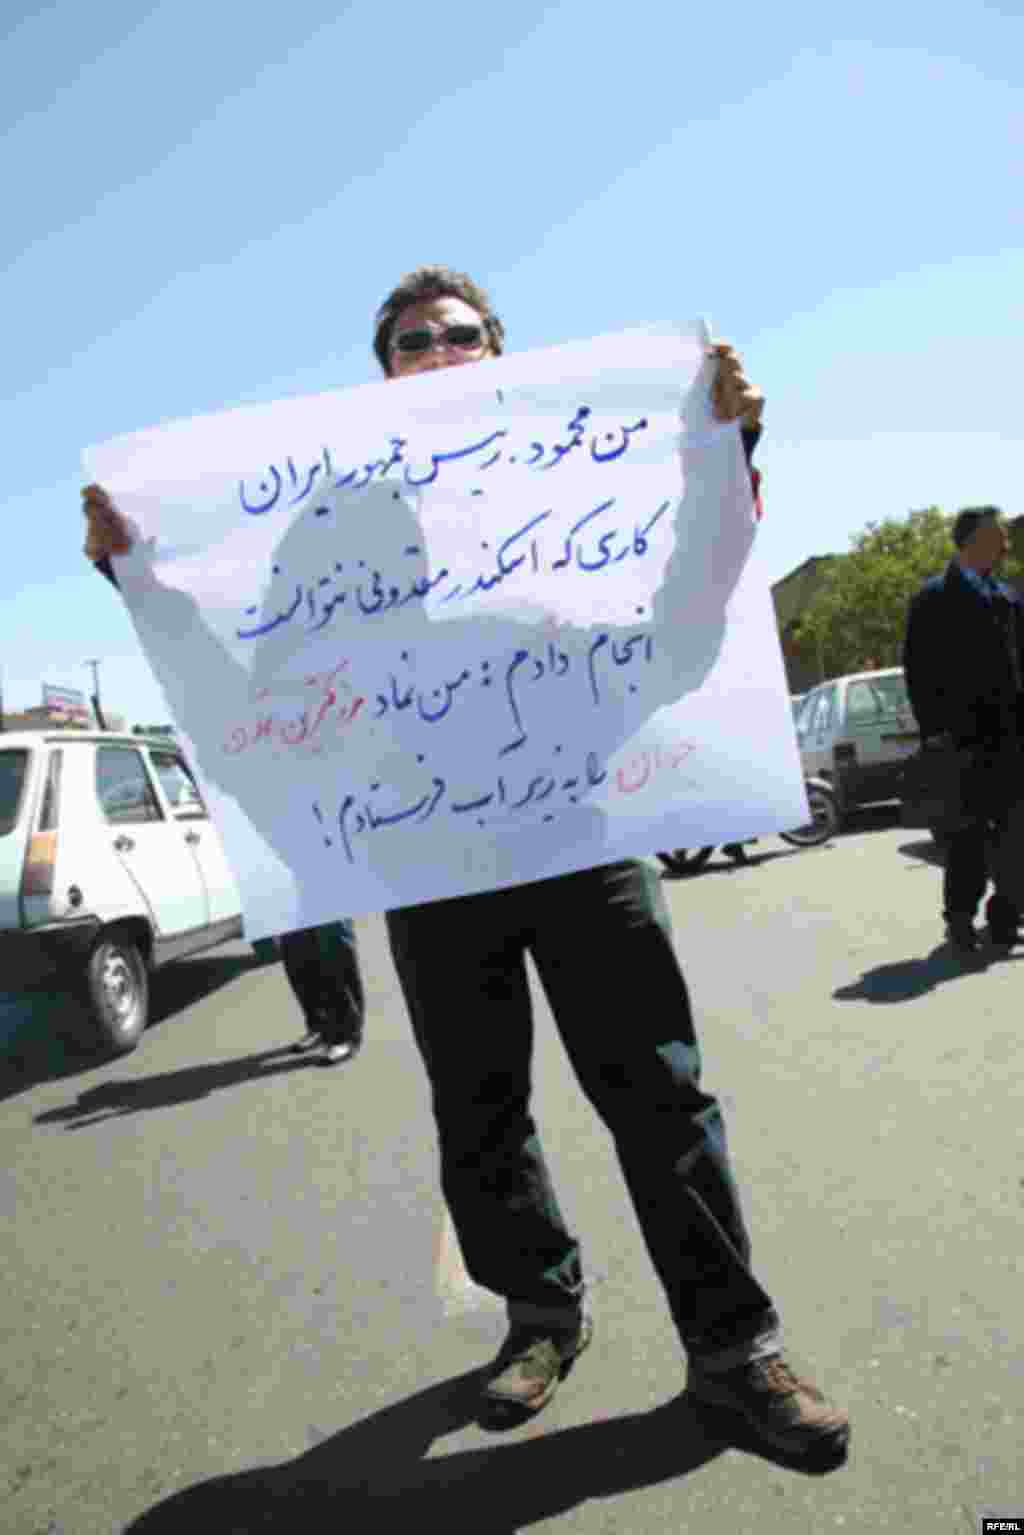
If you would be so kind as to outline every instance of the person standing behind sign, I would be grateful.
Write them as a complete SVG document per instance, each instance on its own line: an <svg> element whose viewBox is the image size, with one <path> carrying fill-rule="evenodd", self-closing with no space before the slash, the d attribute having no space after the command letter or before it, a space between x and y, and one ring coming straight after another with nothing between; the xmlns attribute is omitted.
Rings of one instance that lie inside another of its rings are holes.
<svg viewBox="0 0 1024 1535"><path fill-rule="evenodd" d="M689 1361L688 1388L696 1402L740 1413L766 1443L791 1453L843 1455L848 1439L848 1417L793 1371L781 1352L779 1315L749 1266L750 1246L731 1169L719 1103L700 1086L700 1053L662 889L649 865L631 860L483 894L440 900L387 913L389 939L414 1031L431 1083L440 1145L442 1185L471 1278L507 1299L509 1337L485 1376L482 1405L484 1422L531 1414L544 1406L592 1335L580 1251L560 1211L530 1108L531 1011L525 957L534 959L567 1053L583 1089L614 1136L624 1177ZM484 292L470 278L446 268L424 267L406 276L377 313L373 348L387 378L399 378L432 369L481 362L503 351L504 329ZM762 398L747 382L734 349L719 343L713 401L719 420L741 419L748 458L759 436ZM637 1006L637 977L643 977L644 1002Z"/></svg>
<svg viewBox="0 0 1024 1535"><path fill-rule="evenodd" d="M297 930L253 943L257 957L266 963L279 948L287 979L306 1020L306 1033L290 1047L293 1053L304 1054L318 1049L323 1065L336 1065L355 1057L362 1045L365 1015L365 997L352 922L344 919L317 927ZM89 486L83 493L88 529L83 553L116 588L117 582L111 563L111 555L127 553L131 546L129 530L101 486Z"/></svg>
<svg viewBox="0 0 1024 1535"><path fill-rule="evenodd" d="M846 1454L849 1419L792 1369L782 1352L779 1317L771 1298L749 1269L750 1245L729 1160L720 1105L700 1086L701 1060L685 982L676 959L664 893L649 864L629 860L483 894L435 901L387 913L390 945L417 1043L430 1081L440 1149L442 1186L469 1274L476 1283L506 1298L509 1326L506 1342L484 1374L480 1420L496 1426L541 1410L592 1336L580 1250L559 1208L530 1109L532 1021L525 960L529 952L537 967L567 1053L585 1092L614 1137L625 1181L688 1359L688 1391L695 1403L740 1414L765 1444L791 1454L834 1462ZM436 368L479 363L502 352L505 332L485 293L469 277L440 266L411 272L389 295L375 317L374 350L387 378L398 378ZM721 342L715 348L714 410L720 421L741 420L748 457L759 437L762 397L748 384L735 350ZM123 531L123 523L102 490L85 490L86 515ZM637 977L643 977L645 1003L637 1007Z"/></svg>
<svg viewBox="0 0 1024 1535"><path fill-rule="evenodd" d="M352 922L343 920L282 934L273 939L256 940L252 947L260 960L270 962L279 950L287 979L306 1019L306 1033L290 1046L292 1054L303 1055L319 1049L321 1062L331 1066L355 1057L362 1045L365 1010L364 990Z"/></svg>

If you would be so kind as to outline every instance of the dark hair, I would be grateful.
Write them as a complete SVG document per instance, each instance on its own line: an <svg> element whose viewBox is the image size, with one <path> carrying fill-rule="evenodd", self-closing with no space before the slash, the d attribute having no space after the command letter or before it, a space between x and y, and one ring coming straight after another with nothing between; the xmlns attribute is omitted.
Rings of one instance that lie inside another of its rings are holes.
<svg viewBox="0 0 1024 1535"><path fill-rule="evenodd" d="M402 311L413 304L438 298L451 297L462 300L476 310L482 320L493 354L502 354L504 339L504 326L492 308L487 293L467 275L442 265L430 265L417 268L404 276L378 309L375 322L373 349L385 374L390 375L390 341L395 322Z"/></svg>
<svg viewBox="0 0 1024 1535"><path fill-rule="evenodd" d="M990 505L964 508L957 515L953 523L952 534L953 542L957 549L963 549L984 522L996 520L1003 515L1000 507Z"/></svg>

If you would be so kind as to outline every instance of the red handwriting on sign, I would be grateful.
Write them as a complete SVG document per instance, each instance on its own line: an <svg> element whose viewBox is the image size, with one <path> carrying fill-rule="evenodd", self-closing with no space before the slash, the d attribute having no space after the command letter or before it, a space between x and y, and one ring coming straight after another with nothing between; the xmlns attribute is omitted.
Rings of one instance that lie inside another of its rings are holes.
<svg viewBox="0 0 1024 1535"><path fill-rule="evenodd" d="M678 742L668 747L656 747L651 750L644 750L632 758L628 765L618 767L614 782L621 793L635 793L643 789L654 776L661 773L676 771L684 761L696 751L696 742Z"/></svg>
<svg viewBox="0 0 1024 1535"><path fill-rule="evenodd" d="M348 662L343 660L332 672L307 676L302 682L261 689L255 698L259 704L276 694L299 695L307 700L299 712L269 710L253 720L230 727L221 747L227 754L237 755L263 742L294 747L309 743L314 753L323 751L322 737L332 728L336 732L352 725L366 701L364 696L356 695L350 683L339 675L347 668Z"/></svg>

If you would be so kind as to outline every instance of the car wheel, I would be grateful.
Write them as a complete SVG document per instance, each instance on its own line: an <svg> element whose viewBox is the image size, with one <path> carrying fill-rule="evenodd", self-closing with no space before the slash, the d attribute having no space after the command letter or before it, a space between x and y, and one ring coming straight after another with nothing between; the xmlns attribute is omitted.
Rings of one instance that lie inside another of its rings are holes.
<svg viewBox="0 0 1024 1535"><path fill-rule="evenodd" d="M807 785L808 806L811 812L811 820L800 827L779 834L783 840L795 846L806 847L818 845L827 841L839 830L840 819L835 797L831 791L819 785Z"/></svg>
<svg viewBox="0 0 1024 1535"><path fill-rule="evenodd" d="M710 859L714 850L714 844L697 849L678 848L668 852L662 852L657 855L669 871L679 875L696 873L705 866Z"/></svg>
<svg viewBox="0 0 1024 1535"><path fill-rule="evenodd" d="M100 1044L108 1050L118 1054L133 1050L140 1041L148 1020L148 976L143 958L136 944L126 937L111 933L101 938L94 947L87 962L86 979L90 1011Z"/></svg>

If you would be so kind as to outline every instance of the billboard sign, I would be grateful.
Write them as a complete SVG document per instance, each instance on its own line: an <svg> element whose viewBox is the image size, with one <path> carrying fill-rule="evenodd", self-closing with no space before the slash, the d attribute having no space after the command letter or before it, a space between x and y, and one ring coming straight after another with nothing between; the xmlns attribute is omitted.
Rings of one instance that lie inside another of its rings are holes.
<svg viewBox="0 0 1024 1535"><path fill-rule="evenodd" d="M91 710L85 694L80 690L42 684L42 699L43 707L53 712L69 715L78 718L91 719Z"/></svg>

